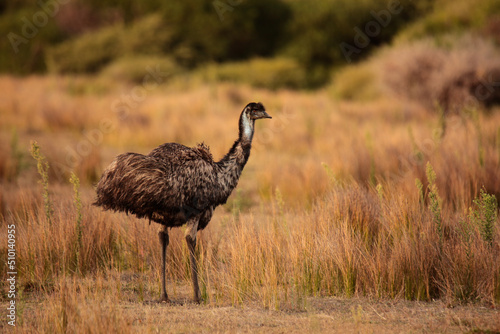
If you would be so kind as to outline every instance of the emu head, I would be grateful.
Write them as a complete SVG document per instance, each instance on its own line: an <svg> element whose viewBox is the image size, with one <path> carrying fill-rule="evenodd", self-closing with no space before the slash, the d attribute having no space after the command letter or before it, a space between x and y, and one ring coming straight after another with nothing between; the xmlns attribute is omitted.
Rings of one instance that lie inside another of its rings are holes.
<svg viewBox="0 0 500 334"><path fill-rule="evenodd" d="M261 102L256 103L252 102L253 103L250 103L245 107L244 112L248 117L249 119L253 120L265 118L273 118L268 114L266 112L264 107Z"/></svg>
<svg viewBox="0 0 500 334"><path fill-rule="evenodd" d="M239 128L240 134L240 138L251 141L253 136L254 130L254 126L255 120L259 119L268 118L273 118L266 113L264 106L260 102L256 103L252 102L247 105L243 110L241 114Z"/></svg>

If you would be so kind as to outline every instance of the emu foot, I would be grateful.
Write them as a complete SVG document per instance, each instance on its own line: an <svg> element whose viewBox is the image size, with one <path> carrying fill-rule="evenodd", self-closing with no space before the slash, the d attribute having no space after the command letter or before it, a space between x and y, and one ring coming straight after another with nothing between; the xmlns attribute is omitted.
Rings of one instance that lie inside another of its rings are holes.
<svg viewBox="0 0 500 334"><path fill-rule="evenodd" d="M170 299L166 298L159 298L161 299L156 299L145 301L142 303L145 305L156 305L160 304L167 305L172 305L173 303Z"/></svg>
<svg viewBox="0 0 500 334"><path fill-rule="evenodd" d="M171 302L167 295L166 294L162 294L162 295L158 301L158 303L171 303Z"/></svg>
<svg viewBox="0 0 500 334"><path fill-rule="evenodd" d="M198 295L199 296L195 296L193 299L194 303L199 304L201 304L204 300L203 298Z"/></svg>

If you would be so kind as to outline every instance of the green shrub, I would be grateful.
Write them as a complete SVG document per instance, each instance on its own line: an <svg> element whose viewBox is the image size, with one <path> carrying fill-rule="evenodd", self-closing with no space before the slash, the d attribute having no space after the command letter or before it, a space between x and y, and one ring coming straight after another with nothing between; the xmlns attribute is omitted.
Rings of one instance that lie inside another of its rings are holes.
<svg viewBox="0 0 500 334"><path fill-rule="evenodd" d="M17 74L28 74L36 72L45 72L46 66L43 57L44 53L50 46L63 40L65 36L58 27L54 19L49 17L45 26L38 27L34 25L36 31L33 35L25 36L23 33L23 27L27 25L26 20L33 24L33 15L41 9L33 5L20 10L7 12L0 16L0 32L2 32L2 37L0 41L0 72L5 72Z"/></svg>
<svg viewBox="0 0 500 334"><path fill-rule="evenodd" d="M475 1L463 0L442 0L435 1L428 14L423 16L398 33L396 40L399 42L407 42L412 40L416 40L430 36L436 37L455 32L463 32L470 29L481 29L486 25L490 18L500 14L500 3L496 0L479 0Z"/></svg>
<svg viewBox="0 0 500 334"><path fill-rule="evenodd" d="M109 62L120 54L120 36L122 29L122 25L117 25L86 34L73 40L68 41L49 49L46 55L46 59L47 67L50 72L65 73L69 72L74 73L94 72Z"/></svg>
<svg viewBox="0 0 500 334"><path fill-rule="evenodd" d="M371 64L369 63L363 63L358 65L352 65L339 69L334 75L332 84L329 89L329 90L335 98L348 100L367 101L372 100L381 94L376 83L376 74Z"/></svg>
<svg viewBox="0 0 500 334"><path fill-rule="evenodd" d="M293 59L279 58L268 59L260 58L255 58L251 60L239 62L216 65L211 65L199 70L200 75L209 80L237 82L240 83L245 83L256 87L272 89L287 88L297 89L306 87L305 75L304 71Z"/></svg>
<svg viewBox="0 0 500 334"><path fill-rule="evenodd" d="M147 68L154 68L158 67L162 73L169 73L170 77L183 72L183 68L176 63L171 57L151 56L140 56L131 56L119 58L104 68L100 73L102 75L118 81L128 81L138 83L142 83L148 72Z"/></svg>
<svg viewBox="0 0 500 334"><path fill-rule="evenodd" d="M145 15L161 11L165 6L165 1L159 0L145 0L141 1L131 0L71 0L76 3L80 2L90 7L97 12L104 12L112 10L113 11L118 11L123 18L125 22L129 23Z"/></svg>
<svg viewBox="0 0 500 334"><path fill-rule="evenodd" d="M67 41L49 49L46 56L47 65L49 70L58 73L77 73L96 72L115 59L122 56L140 54L153 55L162 53L168 47L171 36L168 28L164 26L161 15L155 14L143 18L130 26L123 26L123 24L118 24L85 34L72 40Z"/></svg>
<svg viewBox="0 0 500 334"><path fill-rule="evenodd" d="M403 0L398 3L402 9L400 13L391 15L390 20L386 26L380 28L380 32L370 38L368 45L362 48L359 53L352 54L348 60L340 47L343 42L355 46L354 38L357 34L356 28L365 32L367 23L374 20L373 12L378 13L383 10L387 10L389 2L382 0L365 0L361 1L337 0L333 1L324 0L315 2L301 1L294 1L292 5L294 15L290 25L290 35L292 40L289 44L287 52L297 58L303 66L311 70L310 74L317 77L309 79L313 82L320 83L321 79L326 82L327 78L321 78L317 73L323 73L314 68L329 67L333 65L343 65L353 60L365 58L373 48L391 40L401 27L423 12L421 5L417 5L408 0Z"/></svg>
<svg viewBox="0 0 500 334"><path fill-rule="evenodd" d="M149 55L155 55L163 53L170 49L171 42L173 33L172 30L166 22L163 16L159 14L150 14L152 15L145 16L123 30L120 36L120 55L140 54Z"/></svg>
<svg viewBox="0 0 500 334"><path fill-rule="evenodd" d="M284 33L290 14L289 6L280 0L256 0L248 1L210 0L186 0L184 1L172 1L166 2L164 18L174 31L174 42L176 51L182 53L184 65L194 66L201 63L209 61L219 62L246 59L257 56L271 56L285 43Z"/></svg>

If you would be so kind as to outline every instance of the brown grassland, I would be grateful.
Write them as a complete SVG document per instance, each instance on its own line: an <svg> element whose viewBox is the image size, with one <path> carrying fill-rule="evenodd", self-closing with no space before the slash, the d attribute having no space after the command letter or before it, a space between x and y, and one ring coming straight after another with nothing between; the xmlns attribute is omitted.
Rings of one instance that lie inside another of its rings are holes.
<svg viewBox="0 0 500 334"><path fill-rule="evenodd" d="M383 95L364 103L335 99L329 88L313 92L259 90L242 84L212 83L181 76L159 85L116 83L105 77L32 76L24 78L5 76L0 77L0 241L1 308L7 309L7 225L15 225L17 284L17 331L22 332L60 333L147 332L471 332L482 333L500 331L500 234L497 201L500 191L500 111L467 106L457 113L447 115ZM203 141L210 146L215 159L222 157L236 139L239 111L250 101L261 101L274 119L257 124L252 153L239 184L226 205L218 209L208 227L199 234L198 253L203 304L190 303L189 262L182 229L172 230L168 252L168 291L174 305L156 305L160 287L160 251L156 224L90 206L94 196L93 186L113 156L128 151L145 153L162 143L170 141L190 145ZM32 139L40 145L39 168L30 153ZM9 327L2 316L0 329ZM48 184L39 181L47 175Z"/></svg>

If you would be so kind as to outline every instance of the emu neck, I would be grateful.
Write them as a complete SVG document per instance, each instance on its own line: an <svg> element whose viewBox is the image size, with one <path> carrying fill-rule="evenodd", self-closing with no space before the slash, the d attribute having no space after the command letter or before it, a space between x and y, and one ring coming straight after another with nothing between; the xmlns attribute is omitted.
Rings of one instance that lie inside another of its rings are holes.
<svg viewBox="0 0 500 334"><path fill-rule="evenodd" d="M219 179L228 193L227 196L236 187L239 178L243 169L249 158L254 130L254 120L249 119L243 112L239 121L239 136L228 153L217 163L219 170Z"/></svg>
<svg viewBox="0 0 500 334"><path fill-rule="evenodd" d="M228 153L217 163L221 168L232 166L239 166L242 170L249 157L250 153L251 145L254 132L254 125L255 121L248 118L245 113L242 113L239 120L239 136Z"/></svg>

